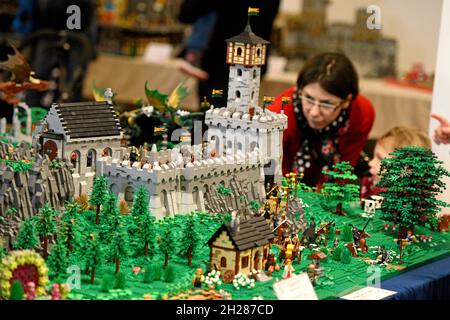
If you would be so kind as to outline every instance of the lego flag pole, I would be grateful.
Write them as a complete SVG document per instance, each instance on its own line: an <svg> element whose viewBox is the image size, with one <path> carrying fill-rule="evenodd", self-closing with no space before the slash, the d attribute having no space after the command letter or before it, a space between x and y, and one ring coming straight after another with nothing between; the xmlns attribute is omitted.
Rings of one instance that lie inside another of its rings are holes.
<svg viewBox="0 0 450 320"><path fill-rule="evenodd" d="M438 47L435 81L433 92L432 113L439 114L450 120L450 92L448 89L450 86L450 61L448 58L450 55L450 1L443 1L439 40ZM444 161L443 166L448 170L450 170L450 160L449 145L443 145L439 146L433 143L432 148L433 152L437 155L440 160ZM443 194L439 198L448 202L450 201L450 178L444 179L447 187ZM429 132L431 137L438 124L437 120L431 119ZM442 212L445 213L450 214L450 208L443 208Z"/></svg>
<svg viewBox="0 0 450 320"><path fill-rule="evenodd" d="M257 8L249 7L248 10L248 18L247 25L250 25L250 17L253 16L259 16L259 8Z"/></svg>
<svg viewBox="0 0 450 320"><path fill-rule="evenodd" d="M222 107L217 105L217 102L221 100L223 96L223 90L213 89L212 92L211 96L213 103L214 106L217 107Z"/></svg>

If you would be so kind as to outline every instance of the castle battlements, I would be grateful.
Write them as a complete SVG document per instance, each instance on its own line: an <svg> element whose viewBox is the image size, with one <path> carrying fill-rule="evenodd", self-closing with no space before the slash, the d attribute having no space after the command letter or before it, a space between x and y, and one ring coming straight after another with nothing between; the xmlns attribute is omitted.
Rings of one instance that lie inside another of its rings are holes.
<svg viewBox="0 0 450 320"><path fill-rule="evenodd" d="M140 182L156 184L164 183L182 176L184 180L202 179L213 176L220 177L228 174L240 172L254 168L260 167L267 163L268 159L262 156L258 149L245 153L238 151L233 155L217 157L212 157L198 161L183 163L179 163L181 157L175 157L173 162L163 163L156 161L151 164L137 161L133 163L128 160L122 160L110 157L103 157L97 160L97 174Z"/></svg>
<svg viewBox="0 0 450 320"><path fill-rule="evenodd" d="M210 126L218 126L220 125L226 128L228 127L234 129L255 130L285 130L287 123L287 116L283 114L275 113L268 110L263 110L258 107L256 114L252 116L248 113L244 113L240 111L232 112L230 108L217 108L206 111L205 122Z"/></svg>
<svg viewBox="0 0 450 320"><path fill-rule="evenodd" d="M250 185L247 196L249 201L262 198L265 194L258 186L264 185L264 176L263 167L269 160L257 149L251 152L237 152L224 156L210 157L203 159L185 161L182 155L182 151L199 150L201 146L185 146L180 149L176 148L170 151L172 161L164 163L157 161L150 163L144 163L140 161L133 162L110 157L99 158L96 163L96 175L107 175L110 190L127 201L132 201L134 192L138 187L143 186L148 190L150 196L149 205L153 213L158 217L188 212L192 210L204 210L205 204L217 197L215 190L220 185L230 187L232 178L244 179ZM161 155L167 156L167 150L162 150ZM152 152L154 157L159 158L159 153Z"/></svg>

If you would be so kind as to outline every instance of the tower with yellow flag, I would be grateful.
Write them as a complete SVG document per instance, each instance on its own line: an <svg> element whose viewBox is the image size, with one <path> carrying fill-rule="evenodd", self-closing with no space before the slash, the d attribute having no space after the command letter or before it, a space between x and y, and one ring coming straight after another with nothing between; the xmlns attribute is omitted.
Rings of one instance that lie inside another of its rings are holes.
<svg viewBox="0 0 450 320"><path fill-rule="evenodd" d="M241 152L245 154L257 150L260 156L259 161L265 164L263 176L273 176L276 182L281 182L281 161L283 152L282 143L283 132L287 125L287 117L283 114L276 114L265 109L273 100L265 97L263 107L259 107L259 100L261 67L266 64L266 53L269 42L254 33L250 25L251 17L259 15L259 8L249 7L248 12L248 23L242 33L226 40L227 44L226 61L229 65L229 75L227 104L226 108L215 108L206 112L205 121L208 128L208 140L211 144L216 146L216 154L221 155L230 155ZM264 193L264 183L261 187Z"/></svg>

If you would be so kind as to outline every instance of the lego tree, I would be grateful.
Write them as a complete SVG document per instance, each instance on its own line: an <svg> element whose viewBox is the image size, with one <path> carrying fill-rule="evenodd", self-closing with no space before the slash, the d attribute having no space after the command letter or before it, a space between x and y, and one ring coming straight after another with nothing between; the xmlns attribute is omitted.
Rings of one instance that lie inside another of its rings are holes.
<svg viewBox="0 0 450 320"><path fill-rule="evenodd" d="M29 219L25 219L23 223L16 241L14 245L14 249L18 250L23 249L35 249L39 242L35 225L35 219L31 218L27 218Z"/></svg>
<svg viewBox="0 0 450 320"><path fill-rule="evenodd" d="M55 216L57 215L57 211L51 208L48 202L46 202L43 207L39 210L36 222L36 227L38 234L40 238L43 251L43 256L46 260L48 256L48 246L49 236L55 232Z"/></svg>
<svg viewBox="0 0 450 320"><path fill-rule="evenodd" d="M100 209L101 205L105 202L108 196L107 176L96 176L94 179L92 190L90 198L90 202L91 204L96 206L96 214L95 223L99 225L99 219Z"/></svg>
<svg viewBox="0 0 450 320"><path fill-rule="evenodd" d="M188 266L192 266L192 256L195 252L198 245L199 238L200 236L197 230L195 222L196 217L194 213L190 213L186 218L187 220L182 231L182 236L181 249L183 253L187 254L188 262Z"/></svg>
<svg viewBox="0 0 450 320"><path fill-rule="evenodd" d="M352 257L350 250L346 247L344 247L342 251L341 258L342 259L340 259L343 264L347 264L351 263Z"/></svg>
<svg viewBox="0 0 450 320"><path fill-rule="evenodd" d="M353 237L352 226L348 224L346 224L343 229L342 238L344 241L349 242L353 242Z"/></svg>
<svg viewBox="0 0 450 320"><path fill-rule="evenodd" d="M61 223L59 233L59 235L63 240L67 248L67 256L71 252L75 243L78 243L80 235L80 228L78 219L79 205L72 200L66 204L65 210L62 214Z"/></svg>
<svg viewBox="0 0 450 320"><path fill-rule="evenodd" d="M149 197L148 192L144 186L140 186L136 191L134 195L133 204L133 205L130 212L135 222L139 229L141 229L144 217L150 215L149 206Z"/></svg>
<svg viewBox="0 0 450 320"><path fill-rule="evenodd" d="M97 240L97 236L92 233L88 235L85 243L83 255L85 259L86 263L86 270L90 270L91 274L90 283L94 283L95 275L96 268L102 264L103 259L103 255L101 243Z"/></svg>
<svg viewBox="0 0 450 320"><path fill-rule="evenodd" d="M141 233L142 240L144 244L144 253L146 256L150 256L150 259L152 259L155 253L156 247L156 243L155 218L151 215L150 214L142 216Z"/></svg>
<svg viewBox="0 0 450 320"><path fill-rule="evenodd" d="M129 250L129 239L124 215L120 214L117 203L117 199L114 194L110 194L108 198L107 202L105 206L108 210L108 220L107 218L108 225L108 229L107 240L109 244L109 251L114 260L116 267L115 271L117 274L120 270L120 259L128 256Z"/></svg>
<svg viewBox="0 0 450 320"><path fill-rule="evenodd" d="M18 280L15 280L12 285L10 290L10 294L9 299L12 300L23 300L24 296L24 292L22 283Z"/></svg>
<svg viewBox="0 0 450 320"><path fill-rule="evenodd" d="M343 209L343 202L350 202L359 200L359 195L360 193L359 186L355 184L348 182L357 180L357 176L352 173L353 167L347 162L341 162L334 165L332 171L322 171L323 174L332 178L333 182L329 182L325 183L322 192L330 197L333 201L337 202L336 208L334 213L338 215L346 215Z"/></svg>
<svg viewBox="0 0 450 320"><path fill-rule="evenodd" d="M169 259L169 255L173 253L175 248L173 232L171 226L167 221L163 221L159 223L162 231L159 238L159 249L165 256L164 268L165 267L167 267Z"/></svg>
<svg viewBox="0 0 450 320"><path fill-rule="evenodd" d="M67 249L66 245L63 240L62 241L59 237L57 243L53 244L51 248L51 252L47 260L47 264L49 268L56 277L60 277L60 276L65 274L68 266Z"/></svg>
<svg viewBox="0 0 450 320"><path fill-rule="evenodd" d="M419 224L424 221L428 221L431 226L435 226L437 222L436 214L439 212L441 207L450 206L446 202L436 199L436 196L445 189L445 184L441 179L445 176L450 177L450 172L441 166L442 162L438 160L431 150L410 146L404 148L400 148L391 153L391 157L383 158L380 170L381 179L377 186L387 189L380 193L385 198L382 204L382 219L393 222L399 226L399 239L406 238L407 231L413 232L414 226Z"/></svg>
<svg viewBox="0 0 450 320"><path fill-rule="evenodd" d="M342 257L343 250L343 246L342 245L338 245L338 246L334 248L332 256L333 260L338 261L340 261Z"/></svg>

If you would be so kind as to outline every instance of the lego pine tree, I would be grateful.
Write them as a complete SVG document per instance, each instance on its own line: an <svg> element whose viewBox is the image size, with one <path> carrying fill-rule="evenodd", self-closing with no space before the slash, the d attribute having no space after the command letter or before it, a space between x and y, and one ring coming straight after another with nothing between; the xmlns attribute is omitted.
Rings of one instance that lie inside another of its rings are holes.
<svg viewBox="0 0 450 320"><path fill-rule="evenodd" d="M55 232L55 217L57 214L56 210L51 208L48 202L46 202L43 208L39 209L38 217L36 221L36 228L41 241L44 259L47 259L48 255L48 246L49 236Z"/></svg>
<svg viewBox="0 0 450 320"><path fill-rule="evenodd" d="M129 252L129 240L128 233L126 228L125 219L126 216L120 214L117 203L117 199L114 194L110 194L106 203L105 207L108 211L107 227L108 229L106 237L109 245L110 253L113 258L116 265L116 273L120 272L120 259L128 256Z"/></svg>
<svg viewBox="0 0 450 320"><path fill-rule="evenodd" d="M344 247L342 251L341 258L341 262L344 264L349 264L351 262L352 256L351 252L350 251L347 247Z"/></svg>
<svg viewBox="0 0 450 320"><path fill-rule="evenodd" d="M448 203L436 199L436 196L445 189L445 184L441 179L446 176L450 176L450 172L440 165L444 162L438 160L431 150L410 146L404 148L400 148L391 153L391 157L387 157L383 159L380 169L381 178L378 187L387 188L380 194L385 198L382 205L382 218L387 221L391 221L399 226L399 238L402 239L406 237L408 230L413 233L415 225L428 221L430 226L434 226L437 222L436 214L440 211L440 207L448 206Z"/></svg>
<svg viewBox="0 0 450 320"><path fill-rule="evenodd" d="M334 213L338 215L346 215L343 209L343 203L346 202L358 201L360 192L358 185L348 182L357 180L357 176L352 173L353 167L347 162L341 162L334 165L332 171L322 171L322 173L332 178L333 182L328 182L324 184L324 188L322 189L322 193L328 195L332 200L338 202Z"/></svg>
<svg viewBox="0 0 450 320"><path fill-rule="evenodd" d="M24 249L33 249L37 247L38 243L39 243L35 226L35 221L33 218L29 218L23 221L23 223L16 241L14 245L15 250Z"/></svg>
<svg viewBox="0 0 450 320"><path fill-rule="evenodd" d="M150 259L152 259L155 253L156 247L156 241L155 218L149 214L143 216L142 221L141 228L141 232L142 240L144 244L144 253L146 256L150 256Z"/></svg>
<svg viewBox="0 0 450 320"><path fill-rule="evenodd" d="M140 186L136 191L134 195L133 204L133 205L130 212L135 222L139 229L141 229L142 224L142 220L143 220L145 216L149 216L150 215L149 206L149 198L147 190L142 186Z"/></svg>
<svg viewBox="0 0 450 320"><path fill-rule="evenodd" d="M51 248L51 252L47 260L47 264L52 273L57 277L66 274L66 270L68 266L67 250L66 245L62 240L58 239L57 243L53 244Z"/></svg>
<svg viewBox="0 0 450 320"><path fill-rule="evenodd" d="M195 221L195 216L192 212L186 218L187 220L183 229L182 234L182 238L183 240L181 244L182 246L182 252L187 254L188 262L188 266L192 266L192 257L198 245L199 238L199 234L196 228Z"/></svg>
<svg viewBox="0 0 450 320"><path fill-rule="evenodd" d="M24 296L24 293L23 286L20 280L15 280L12 284L10 291L10 294L9 299L12 300L23 300Z"/></svg>
<svg viewBox="0 0 450 320"><path fill-rule="evenodd" d="M171 227L171 226L168 222L164 221L162 221L160 225L162 232L159 238L159 249L165 256L164 268L165 267L167 267L169 259L169 255L173 253L174 251L175 246L173 234Z"/></svg>
<svg viewBox="0 0 450 320"><path fill-rule="evenodd" d="M86 240L84 252L84 257L86 261L86 270L90 270L91 274L90 283L94 283L95 275L96 268L102 263L103 259L103 254L101 244L97 239L96 234L90 233Z"/></svg>
<svg viewBox="0 0 450 320"><path fill-rule="evenodd" d="M66 204L66 207L62 214L61 223L59 230L59 235L63 240L67 248L67 256L72 250L74 244L78 243L80 235L79 227L78 223L79 223L78 219L79 205L73 201Z"/></svg>
<svg viewBox="0 0 450 320"><path fill-rule="evenodd" d="M91 204L96 206L96 214L95 223L99 225L99 217L100 209L101 205L105 202L108 196L107 177L105 176L96 176L94 179L92 190L90 198L90 202Z"/></svg>

